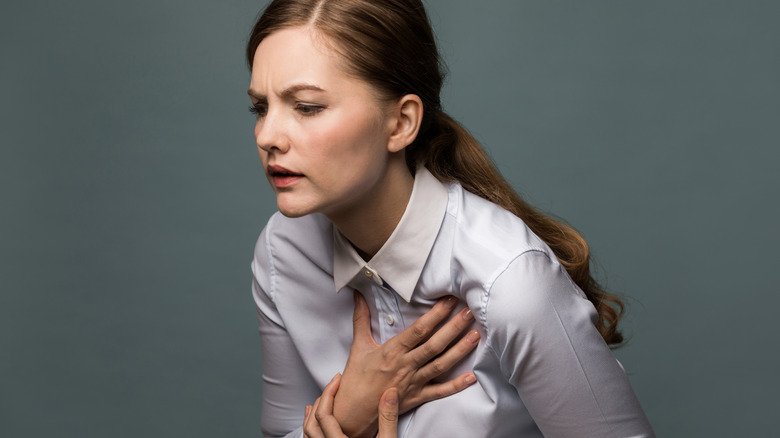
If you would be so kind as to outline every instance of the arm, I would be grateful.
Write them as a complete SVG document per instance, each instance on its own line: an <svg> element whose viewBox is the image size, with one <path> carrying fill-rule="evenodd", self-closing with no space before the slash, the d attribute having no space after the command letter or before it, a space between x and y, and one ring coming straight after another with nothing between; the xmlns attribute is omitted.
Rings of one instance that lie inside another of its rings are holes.
<svg viewBox="0 0 780 438"><path fill-rule="evenodd" d="M320 389L310 375L296 349L274 302L275 289L272 280L273 267L269 249L269 243L271 220L259 237L254 253L254 259L251 265L253 276L252 292L256 306L262 351L263 373L261 420L262 431L265 437L302 437L301 425L304 412L304 406L320 395Z"/></svg>
<svg viewBox="0 0 780 438"><path fill-rule="evenodd" d="M263 361L263 376L261 420L263 434L267 437L302 437L301 423L303 416L303 407L319 396L320 390L307 371L282 323L269 297L255 278L253 285L253 292L256 300Z"/></svg>
<svg viewBox="0 0 780 438"><path fill-rule="evenodd" d="M488 328L487 343L499 358L501 369L515 388L544 436L579 437L647 437L654 436L651 428L623 370L594 326L596 315L595 309L574 284L557 261L540 251L530 251L516 258L491 286L484 316Z"/></svg>

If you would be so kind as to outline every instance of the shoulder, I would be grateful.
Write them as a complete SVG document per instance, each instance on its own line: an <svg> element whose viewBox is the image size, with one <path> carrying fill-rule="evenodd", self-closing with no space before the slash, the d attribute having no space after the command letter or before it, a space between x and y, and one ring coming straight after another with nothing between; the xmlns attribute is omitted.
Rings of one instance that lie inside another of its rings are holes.
<svg viewBox="0 0 780 438"><path fill-rule="evenodd" d="M531 252L543 254L557 260L549 247L517 216L495 204L465 190L458 184L449 184L448 188L450 200L448 205L447 218L451 223L453 257L463 270L479 275L487 288L512 262L523 254Z"/></svg>
<svg viewBox="0 0 780 438"><path fill-rule="evenodd" d="M578 286L572 281L565 269L555 257L540 251L526 251L511 261L489 286L485 311L489 319L496 321L515 321L529 329L533 326L550 323L558 320L562 313L567 313L569 308L581 308L585 313L585 319L591 319L592 306Z"/></svg>
<svg viewBox="0 0 780 438"><path fill-rule="evenodd" d="M533 324L542 315L548 315L558 306L583 305L587 308L589 304L584 295L572 280L551 249L518 217L497 205L466 191L455 183L449 186L452 209L447 210L453 223L452 253L455 266L453 271L460 287L467 290L471 296L468 302L479 303L481 320L484 324L488 324L488 317L495 322L511 320L517 321L521 313L525 316L519 319Z"/></svg>

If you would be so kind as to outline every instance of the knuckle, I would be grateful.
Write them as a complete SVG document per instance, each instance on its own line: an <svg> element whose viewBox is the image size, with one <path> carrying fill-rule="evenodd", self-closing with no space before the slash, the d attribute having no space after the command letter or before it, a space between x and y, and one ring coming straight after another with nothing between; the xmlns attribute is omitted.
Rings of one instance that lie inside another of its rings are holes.
<svg viewBox="0 0 780 438"><path fill-rule="evenodd" d="M443 398L449 395L451 391L448 391L445 385L437 385L431 388L430 396L430 400L434 400Z"/></svg>
<svg viewBox="0 0 780 438"><path fill-rule="evenodd" d="M458 315L455 316L451 322L451 323L455 329L452 331L457 332L452 335L454 336L458 335L456 334L462 332L468 328L471 324L470 322L462 320L464 319Z"/></svg>
<svg viewBox="0 0 780 438"><path fill-rule="evenodd" d="M384 421L389 423L395 421L396 416L396 412L388 410L383 410L380 414L382 418Z"/></svg>
<svg viewBox="0 0 780 438"><path fill-rule="evenodd" d="M407 377L412 373L412 369L407 367L402 367L396 371L396 380L400 382L406 380Z"/></svg>
<svg viewBox="0 0 780 438"><path fill-rule="evenodd" d="M448 351L453 356L454 360L459 360L463 358L469 354L473 348L474 345L470 344L467 344L463 342L459 342Z"/></svg>
<svg viewBox="0 0 780 438"><path fill-rule="evenodd" d="M436 358L438 359L433 360L430 364L431 371L435 374L433 375L439 375L446 371L448 367L446 365L441 358Z"/></svg>
<svg viewBox="0 0 780 438"><path fill-rule="evenodd" d="M427 343L420 346L420 351L423 355L424 357L429 358L433 357L434 356L439 353L438 349L433 345L429 343Z"/></svg>
<svg viewBox="0 0 780 438"><path fill-rule="evenodd" d="M427 336L428 332L427 328L423 326L418 324L415 324L410 327L411 334L413 338L417 343Z"/></svg>
<svg viewBox="0 0 780 438"><path fill-rule="evenodd" d="M391 367L398 359L399 355L398 351L394 348L386 348L381 350L382 367Z"/></svg>

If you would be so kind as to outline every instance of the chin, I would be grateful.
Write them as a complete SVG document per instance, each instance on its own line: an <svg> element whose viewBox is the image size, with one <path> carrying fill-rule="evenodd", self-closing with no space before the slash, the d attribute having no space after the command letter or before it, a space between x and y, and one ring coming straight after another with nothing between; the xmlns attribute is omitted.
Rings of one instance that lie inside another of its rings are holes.
<svg viewBox="0 0 780 438"><path fill-rule="evenodd" d="M279 209L279 212L286 217L291 218L298 218L306 215L310 213L306 212L290 211L287 210Z"/></svg>
<svg viewBox="0 0 780 438"><path fill-rule="evenodd" d="M277 202L277 207L280 213L289 218L296 218L304 216L315 212L310 208L304 206L296 205L292 205L281 202Z"/></svg>

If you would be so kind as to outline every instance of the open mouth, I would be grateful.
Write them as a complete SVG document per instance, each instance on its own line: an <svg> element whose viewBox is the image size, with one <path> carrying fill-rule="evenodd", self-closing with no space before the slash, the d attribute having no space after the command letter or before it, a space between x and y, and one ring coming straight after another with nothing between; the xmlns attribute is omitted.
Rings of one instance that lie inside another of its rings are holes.
<svg viewBox="0 0 780 438"><path fill-rule="evenodd" d="M271 172L270 172L272 177L284 177L303 176L300 174L290 172L280 171L282 172L273 171Z"/></svg>
<svg viewBox="0 0 780 438"><path fill-rule="evenodd" d="M303 177L303 174L297 173L289 170L280 166L268 165L268 172L273 181L274 185L279 188L286 187L291 185Z"/></svg>

